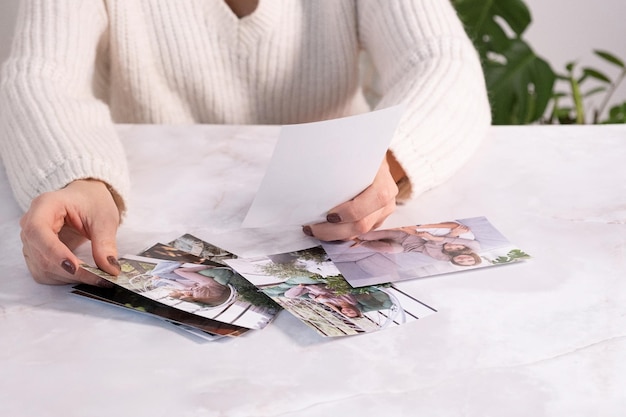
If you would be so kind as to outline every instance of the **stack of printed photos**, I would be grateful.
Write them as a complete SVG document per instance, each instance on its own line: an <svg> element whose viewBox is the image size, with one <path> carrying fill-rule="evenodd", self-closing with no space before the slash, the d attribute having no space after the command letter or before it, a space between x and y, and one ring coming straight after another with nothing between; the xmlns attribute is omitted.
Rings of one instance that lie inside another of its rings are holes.
<svg viewBox="0 0 626 417"><path fill-rule="evenodd" d="M85 269L115 284L113 288L102 288L81 284L74 287L73 293L160 317L181 329L207 340L240 336L251 330L260 330L267 326L281 309L286 310L323 336L332 337L362 334L408 323L430 315L437 311L402 288L400 281L525 260L530 256L509 243L484 217L466 219L372 231L350 241L321 243L317 247L293 252L243 259L187 233L168 244L156 244L137 255L127 255L119 259L123 272L115 278L92 266L82 265Z"/></svg>

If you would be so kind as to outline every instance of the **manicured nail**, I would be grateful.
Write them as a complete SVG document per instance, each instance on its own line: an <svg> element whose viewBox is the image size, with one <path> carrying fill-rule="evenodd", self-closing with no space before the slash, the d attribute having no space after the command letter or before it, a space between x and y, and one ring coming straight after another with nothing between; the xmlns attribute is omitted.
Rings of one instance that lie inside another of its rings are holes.
<svg viewBox="0 0 626 417"><path fill-rule="evenodd" d="M76 267L67 259L66 259L61 262L61 267L68 273L72 275L74 275L76 271Z"/></svg>
<svg viewBox="0 0 626 417"><path fill-rule="evenodd" d="M302 229L303 233L308 236L313 237L313 233L311 227L309 226L303 226Z"/></svg>
<svg viewBox="0 0 626 417"><path fill-rule="evenodd" d="M339 214L335 213L329 213L326 218L329 223L340 223L342 220L341 216Z"/></svg>
<svg viewBox="0 0 626 417"><path fill-rule="evenodd" d="M117 259L113 256L108 256L107 259L108 263L119 271L121 271L121 267Z"/></svg>
<svg viewBox="0 0 626 417"><path fill-rule="evenodd" d="M105 279L101 278L100 277L96 283L96 284L98 287L109 288L114 288L115 286L113 283Z"/></svg>

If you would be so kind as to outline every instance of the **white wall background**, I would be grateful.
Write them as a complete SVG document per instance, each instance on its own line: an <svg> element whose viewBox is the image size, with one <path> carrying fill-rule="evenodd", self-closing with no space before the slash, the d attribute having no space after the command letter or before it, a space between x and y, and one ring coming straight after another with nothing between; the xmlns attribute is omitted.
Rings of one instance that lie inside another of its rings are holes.
<svg viewBox="0 0 626 417"><path fill-rule="evenodd" d="M580 66L591 66L602 70L613 78L617 73L615 68L606 64L593 55L593 49L603 49L611 52L626 60L626 0L524 0L532 12L533 22L524 36L537 53L549 62L555 71L563 71L566 62L577 60ZM0 61L4 61L9 52L13 28L19 0L0 0ZM611 102L626 102L626 79Z"/></svg>
<svg viewBox="0 0 626 417"><path fill-rule="evenodd" d="M601 70L613 80L619 72L615 66L609 65L593 54L593 50L600 49L610 52L626 61L626 1L622 0L525 0L532 13L533 21L524 36L536 53L548 61L555 71L564 73L566 62L577 61L579 67L589 66ZM615 104L626 102L626 78L610 101ZM590 100L589 106L598 106L601 95Z"/></svg>

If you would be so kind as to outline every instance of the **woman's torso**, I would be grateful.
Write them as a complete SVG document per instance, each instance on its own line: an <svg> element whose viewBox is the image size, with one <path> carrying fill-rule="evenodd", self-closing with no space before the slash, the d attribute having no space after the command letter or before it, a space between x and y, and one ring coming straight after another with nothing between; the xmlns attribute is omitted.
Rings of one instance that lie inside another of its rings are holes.
<svg viewBox="0 0 626 417"><path fill-rule="evenodd" d="M223 0L145 0L141 1L107 0L109 32L100 54L101 96L109 103L113 119L122 123L214 123L237 124L285 124L327 119L367 111L367 106L359 88L357 23L355 6L352 0L261 0L254 13L239 19Z"/></svg>

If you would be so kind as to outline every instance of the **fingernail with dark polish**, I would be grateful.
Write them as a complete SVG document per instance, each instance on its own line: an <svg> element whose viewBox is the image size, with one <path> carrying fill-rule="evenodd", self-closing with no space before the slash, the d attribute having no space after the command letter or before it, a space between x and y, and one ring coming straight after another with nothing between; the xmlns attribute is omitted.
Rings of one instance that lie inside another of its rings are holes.
<svg viewBox="0 0 626 417"><path fill-rule="evenodd" d="M115 285L111 282L105 279L101 278L99 278L96 284L98 287L109 288L113 288Z"/></svg>
<svg viewBox="0 0 626 417"><path fill-rule="evenodd" d="M329 213L326 218L329 223L340 223L342 220L341 216L339 214L335 213Z"/></svg>
<svg viewBox="0 0 626 417"><path fill-rule="evenodd" d="M304 234L308 236L313 237L313 233L311 227L309 226L303 226L302 230Z"/></svg>
<svg viewBox="0 0 626 417"><path fill-rule="evenodd" d="M66 259L62 261L61 266L66 272L72 275L74 275L76 271L76 267L68 260Z"/></svg>
<svg viewBox="0 0 626 417"><path fill-rule="evenodd" d="M108 263L114 267L118 270L121 270L121 267L117 259L113 256L108 256L107 259Z"/></svg>

